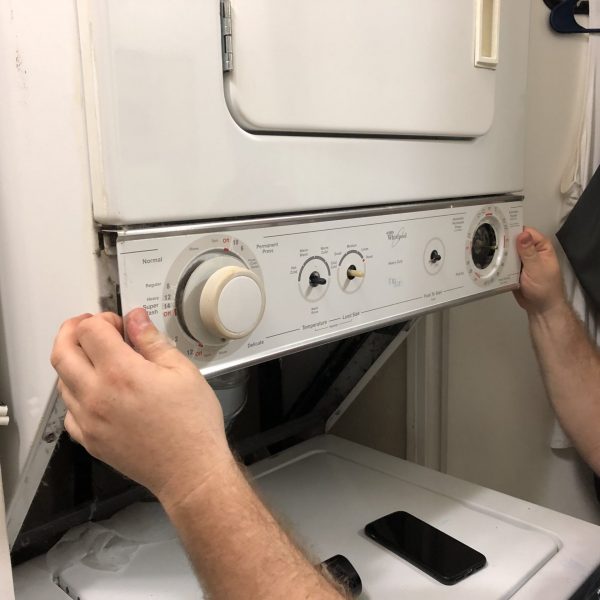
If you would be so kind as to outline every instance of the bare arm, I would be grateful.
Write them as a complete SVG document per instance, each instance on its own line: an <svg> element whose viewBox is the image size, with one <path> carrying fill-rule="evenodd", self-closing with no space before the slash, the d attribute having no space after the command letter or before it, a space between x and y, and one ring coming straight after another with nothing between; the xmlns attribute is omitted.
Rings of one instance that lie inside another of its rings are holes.
<svg viewBox="0 0 600 600"><path fill-rule="evenodd" d="M557 257L550 241L533 229L528 229L518 238L518 249L523 262L523 271L521 277L521 290L516 294L519 304L527 310L531 333L547 390L560 422L584 459L596 472L600 474L600 354L565 298Z"/></svg>
<svg viewBox="0 0 600 600"><path fill-rule="evenodd" d="M65 425L70 435L91 453L147 487L158 497L175 526L209 597L230 600L253 598L267 600L319 598L325 600L339 600L344 598L290 540L250 487L231 454L225 437L221 407L212 390L193 365L165 340L149 321L145 311L138 309L127 319L127 331L137 353L123 341L121 320L114 314L82 315L63 324L55 342L51 361L60 376L59 387L68 409Z"/></svg>
<svg viewBox="0 0 600 600"><path fill-rule="evenodd" d="M202 482L192 494L171 505L170 494L163 496L163 504L177 529L206 589L212 591L211 598L236 599L258 598L273 599L288 598L302 600L309 598L328 600L339 600L346 597L337 592L307 560L303 554L291 541L257 497L238 468L227 465Z"/></svg>

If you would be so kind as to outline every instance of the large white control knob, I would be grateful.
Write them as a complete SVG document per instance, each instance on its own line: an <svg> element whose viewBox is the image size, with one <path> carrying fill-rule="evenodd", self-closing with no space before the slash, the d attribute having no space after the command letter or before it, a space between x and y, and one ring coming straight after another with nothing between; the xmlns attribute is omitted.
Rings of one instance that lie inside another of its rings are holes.
<svg viewBox="0 0 600 600"><path fill-rule="evenodd" d="M265 307L265 300L263 287L259 278L250 270L235 266L228 266L218 270L209 277L201 293L199 306L202 323L215 336L227 339L238 339L248 336L258 325L263 315Z"/></svg>

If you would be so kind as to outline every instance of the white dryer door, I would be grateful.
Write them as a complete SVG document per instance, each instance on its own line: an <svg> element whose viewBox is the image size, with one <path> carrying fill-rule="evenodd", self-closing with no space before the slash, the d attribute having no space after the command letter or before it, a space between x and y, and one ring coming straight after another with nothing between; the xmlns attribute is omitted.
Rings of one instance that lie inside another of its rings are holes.
<svg viewBox="0 0 600 600"><path fill-rule="evenodd" d="M442 136L473 137L485 134L493 122L500 0L276 0L231 0L233 70L225 75L225 87L230 109L236 121L246 130L268 132L301 132L432 137Z"/></svg>

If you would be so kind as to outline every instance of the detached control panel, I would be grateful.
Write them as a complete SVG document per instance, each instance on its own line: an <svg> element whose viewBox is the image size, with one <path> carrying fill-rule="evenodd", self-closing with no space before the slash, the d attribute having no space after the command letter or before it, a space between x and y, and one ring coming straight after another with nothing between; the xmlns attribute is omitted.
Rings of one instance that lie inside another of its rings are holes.
<svg viewBox="0 0 600 600"><path fill-rule="evenodd" d="M428 203L297 216L117 231L117 253L123 313L142 305L159 328L167 333L187 356L207 375L236 368L309 346L376 327L496 291L512 289L518 285L520 266L514 240L524 227L522 198L509 196L492 199Z"/></svg>

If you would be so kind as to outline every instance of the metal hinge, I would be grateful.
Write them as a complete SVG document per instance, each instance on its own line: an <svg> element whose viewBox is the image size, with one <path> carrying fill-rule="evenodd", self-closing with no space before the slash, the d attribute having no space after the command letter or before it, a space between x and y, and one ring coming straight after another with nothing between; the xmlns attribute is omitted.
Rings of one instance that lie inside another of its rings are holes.
<svg viewBox="0 0 600 600"><path fill-rule="evenodd" d="M233 54L232 31L231 5L230 0L220 0L221 21L222 39L223 72L228 72L233 70Z"/></svg>

